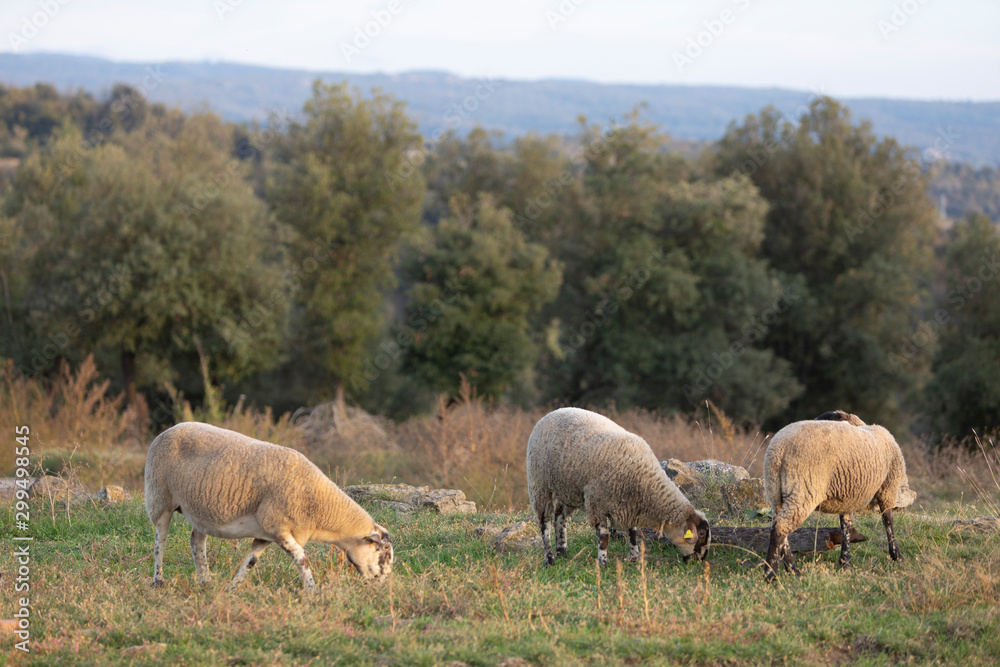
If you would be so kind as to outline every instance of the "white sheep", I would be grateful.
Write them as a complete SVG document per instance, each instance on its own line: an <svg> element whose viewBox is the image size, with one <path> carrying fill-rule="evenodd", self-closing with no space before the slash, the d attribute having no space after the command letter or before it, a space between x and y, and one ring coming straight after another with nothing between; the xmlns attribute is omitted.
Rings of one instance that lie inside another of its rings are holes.
<svg viewBox="0 0 1000 667"><path fill-rule="evenodd" d="M773 436L764 456L764 474L765 492L774 514L767 558L766 578L773 580L779 558L787 569L798 572L787 538L814 511L840 515L841 532L845 537L852 532L852 513L878 505L887 535L889 556L894 560L901 560L901 554L893 532L892 513L902 494L910 494L909 501L915 496L908 488L903 455L893 436L882 426L866 424L854 415L838 411L824 414L814 420L796 422L784 427ZM841 567L848 567L850 560L850 541L843 538L840 559Z"/></svg>
<svg viewBox="0 0 1000 667"><path fill-rule="evenodd" d="M365 579L380 579L390 574L394 558L390 534L303 455L294 450L203 423L180 423L158 435L150 445L145 467L145 508L155 530L153 586L163 586L162 565L165 544L173 512L181 512L192 525L191 548L198 582L205 583L211 579L206 552L208 535L227 539L254 538L249 551L232 581L233 587L242 582L268 544L275 542L294 559L306 590L314 590L315 584L303 546L310 540L337 545Z"/></svg>
<svg viewBox="0 0 1000 667"><path fill-rule="evenodd" d="M658 529L675 544L686 558L692 555L703 560L711 540L710 526L704 514L695 508L667 475L647 443L600 414L576 408L562 408L547 414L535 426L529 438L526 457L527 483L531 505L538 518L547 564L555 564L550 538L554 527L557 545L556 555L567 555L566 519L577 509L583 508L597 535L599 564L606 565L610 529L628 530L631 560L638 557L638 528Z"/></svg>

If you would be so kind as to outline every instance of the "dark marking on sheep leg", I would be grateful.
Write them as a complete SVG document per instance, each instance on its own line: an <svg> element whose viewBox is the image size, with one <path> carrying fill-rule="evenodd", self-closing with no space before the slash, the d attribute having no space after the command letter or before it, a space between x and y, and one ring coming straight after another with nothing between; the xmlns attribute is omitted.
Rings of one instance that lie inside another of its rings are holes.
<svg viewBox="0 0 1000 667"><path fill-rule="evenodd" d="M539 523L546 563L554 566L555 560L552 549L551 540L554 531L552 526L552 522L546 513L539 514Z"/></svg>
<svg viewBox="0 0 1000 667"><path fill-rule="evenodd" d="M566 526L566 516L564 507L559 507L556 512L555 519L555 523L556 557L562 556L565 557L568 555L568 550Z"/></svg>
<svg viewBox="0 0 1000 667"><path fill-rule="evenodd" d="M851 559L850 548L850 539L843 539L843 536L850 536L853 531L853 527L852 518L850 513L840 514L841 540L841 552L839 561L842 568L849 568Z"/></svg>
<svg viewBox="0 0 1000 667"><path fill-rule="evenodd" d="M768 550L765 565L765 580L770 581L774 581L776 577L776 570L778 561L780 557L778 546L779 542L778 534L775 526L772 526Z"/></svg>
<svg viewBox="0 0 1000 667"><path fill-rule="evenodd" d="M638 533L638 529L634 527L628 528L628 537L630 553L628 560L634 561L639 559Z"/></svg>
<svg viewBox="0 0 1000 667"><path fill-rule="evenodd" d="M206 549L207 535L193 528L190 539L191 551L194 562L196 579L199 584L206 584L210 583L212 576L209 567Z"/></svg>
<svg viewBox="0 0 1000 667"><path fill-rule="evenodd" d="M256 565L262 552L271 542L266 540L258 539L254 539L251 545L251 550L244 559L234 578L230 585L234 587L243 582L246 578L250 569Z"/></svg>
<svg viewBox="0 0 1000 667"><path fill-rule="evenodd" d="M789 543L787 535L783 537L780 549L786 571L789 571L796 575L800 575L800 571L797 566L794 555Z"/></svg>
<svg viewBox="0 0 1000 667"><path fill-rule="evenodd" d="M303 586L306 591L312 591L316 589L315 582L310 567L309 561L302 546L300 545L289 535L278 540L277 542L281 548L292 557L301 574L303 581Z"/></svg>
<svg viewBox="0 0 1000 667"><path fill-rule="evenodd" d="M598 542L598 561L601 566L606 566L608 558L608 547L610 536L610 532L602 520L595 526Z"/></svg>
<svg viewBox="0 0 1000 667"><path fill-rule="evenodd" d="M894 534L892 514L892 507L881 514L887 537L889 554L894 561L901 561L901 552L899 548Z"/></svg>

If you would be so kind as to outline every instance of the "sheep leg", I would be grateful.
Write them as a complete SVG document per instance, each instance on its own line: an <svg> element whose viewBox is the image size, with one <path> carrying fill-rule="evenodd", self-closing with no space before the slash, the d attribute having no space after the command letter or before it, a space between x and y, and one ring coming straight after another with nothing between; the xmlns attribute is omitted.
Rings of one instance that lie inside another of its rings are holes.
<svg viewBox="0 0 1000 667"><path fill-rule="evenodd" d="M883 524L885 528L887 537L889 554L893 561L901 561L901 552L899 548L894 534L892 514L892 509L891 507L882 513Z"/></svg>
<svg viewBox="0 0 1000 667"><path fill-rule="evenodd" d="M595 529L598 541L598 564L606 567L608 558L608 548L610 536L610 532L604 521L598 520L595 525Z"/></svg>
<svg viewBox="0 0 1000 667"><path fill-rule="evenodd" d="M630 553L628 560L633 561L638 560L640 555L638 541L638 536L639 530L635 527L628 528L628 537Z"/></svg>
<svg viewBox="0 0 1000 667"><path fill-rule="evenodd" d="M152 585L154 587L160 587L164 586L163 573L163 558L165 549L165 545L173 512L173 510L163 512L154 523L155 528L154 549L154 571Z"/></svg>
<svg viewBox="0 0 1000 667"><path fill-rule="evenodd" d="M543 509L538 516L539 523L546 563L549 565L555 565L555 557L552 550L551 539L554 534L552 516L550 512Z"/></svg>
<svg viewBox="0 0 1000 667"><path fill-rule="evenodd" d="M850 536L853 531L853 525L852 518L850 513L840 514L841 540L841 552L839 562L842 568L849 568L851 556L850 551Z"/></svg>
<svg viewBox="0 0 1000 667"><path fill-rule="evenodd" d="M254 539L251 545L251 550L244 559L240 567L231 583L231 587L235 587L245 580L249 572L257 563L262 552L271 542L266 540L258 539Z"/></svg>
<svg viewBox="0 0 1000 667"><path fill-rule="evenodd" d="M556 557L562 556L565 557L568 555L568 549L566 525L567 518L565 505L560 504L556 506L554 526L555 524Z"/></svg>
<svg viewBox="0 0 1000 667"><path fill-rule="evenodd" d="M302 577L304 589L308 592L315 590L316 586L310 567L309 561L302 545L297 542L289 535L284 535L275 542L292 557Z"/></svg>
<svg viewBox="0 0 1000 667"><path fill-rule="evenodd" d="M768 552L766 560L765 577L766 581L774 581L776 574L778 561L781 560L785 567L786 571L790 571L796 574L800 574L796 565L794 555L788 542L788 534L780 530L777 525L772 525Z"/></svg>
<svg viewBox="0 0 1000 667"><path fill-rule="evenodd" d="M194 562L196 579L199 584L207 584L211 582L212 576L209 567L206 550L207 536L196 529L192 529L190 541L191 547L191 551Z"/></svg>

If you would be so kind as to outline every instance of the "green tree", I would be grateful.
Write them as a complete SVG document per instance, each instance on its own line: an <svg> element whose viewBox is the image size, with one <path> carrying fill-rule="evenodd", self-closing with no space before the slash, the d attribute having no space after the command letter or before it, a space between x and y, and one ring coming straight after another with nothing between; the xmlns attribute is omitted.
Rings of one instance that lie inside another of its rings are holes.
<svg viewBox="0 0 1000 667"><path fill-rule="evenodd" d="M666 151L667 138L633 113L624 123L607 130L587 127L581 142L584 163L578 202L553 238L556 255L566 263L566 277L558 301L546 313L558 321L558 334L543 375L559 379L548 392L559 399L579 404L613 402L619 406L636 405L651 409L686 410L708 397L740 421L758 421L783 410L800 390L786 363L760 344L764 315L779 317L793 296L757 256L762 237L766 205L745 178L691 181L687 163Z"/></svg>
<svg viewBox="0 0 1000 667"><path fill-rule="evenodd" d="M305 121L292 124L286 137L276 143L275 166L267 188L267 197L277 217L298 232L290 253L299 286L292 320L291 359L287 368L302 376L308 400L332 394L342 406L346 380L361 369L367 349L386 323L385 294L395 283L393 269L401 240L412 234L418 226L424 186L420 171L405 168L421 149L421 140L401 103L379 93L365 99L344 85L330 86L315 82L311 99L305 105Z"/></svg>
<svg viewBox="0 0 1000 667"><path fill-rule="evenodd" d="M405 325L412 331L413 340L408 349L403 368L436 390L457 396L462 374L481 395L499 399L507 396L524 397L532 392L531 372L538 356L538 346L532 335L532 319L558 292L562 272L543 246L527 242L513 224L510 210L496 207L488 195L483 195L474 203L468 197L455 197L451 203L452 216L442 220L434 232L407 259L403 271L413 283L406 309Z"/></svg>
<svg viewBox="0 0 1000 667"><path fill-rule="evenodd" d="M716 174L746 173L770 205L761 248L763 257L787 278L801 280L805 291L783 320L770 330L765 344L793 364L794 374L807 389L791 406L789 417L802 418L838 407L864 415L867 420L899 426L899 396L920 383L927 370L930 355L924 349L901 365L897 354L916 327L925 303L937 211L926 195L926 180L918 162L892 139L877 139L867 121L854 126L848 110L829 98L816 99L794 125L769 108L731 128L718 145L715 166Z"/></svg>
<svg viewBox="0 0 1000 667"><path fill-rule="evenodd" d="M213 115L168 116L138 132L110 134L108 141L92 147L73 126L63 129L45 150L31 156L18 172L16 183L4 202L6 215L15 222L17 246L9 255L24 275L22 311L34 335L29 348L21 359L23 369L46 373L60 357L78 362L92 352L106 364L120 362L130 403L136 400L138 382L153 383L176 379L179 373L197 374L199 358L208 358L219 376L230 379L274 363L279 347L288 297L281 278L281 231L240 176L240 165L230 157L232 130Z"/></svg>
<svg viewBox="0 0 1000 667"><path fill-rule="evenodd" d="M913 345L932 339L936 328L940 327L939 347L932 366L933 376L926 389L926 409L933 417L933 425L939 433L965 437L975 428L980 435L1000 428L1000 230L983 214L974 214L954 225L946 249L946 292L922 338L914 338Z"/></svg>

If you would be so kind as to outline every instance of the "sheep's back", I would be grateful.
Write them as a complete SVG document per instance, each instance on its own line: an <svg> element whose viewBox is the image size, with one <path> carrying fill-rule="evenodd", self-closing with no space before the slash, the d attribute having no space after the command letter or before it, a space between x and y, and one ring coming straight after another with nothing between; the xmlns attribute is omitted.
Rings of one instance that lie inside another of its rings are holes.
<svg viewBox="0 0 1000 667"><path fill-rule="evenodd" d="M764 461L766 494L773 507L779 506L792 494L798 494L813 502L820 511L835 514L855 511L865 507L894 474L901 462L901 454L892 436L881 426L858 427L846 422L810 421L792 423L775 434L766 452Z"/></svg>
<svg viewBox="0 0 1000 667"><path fill-rule="evenodd" d="M146 465L147 493L165 493L189 516L216 524L224 524L257 511L263 498L278 499L283 503L316 504L307 494L287 492L299 489L310 489L319 481L323 484L330 484L329 479L303 456L294 450L205 424L183 422L159 435L151 446ZM296 508L287 508L290 513Z"/></svg>
<svg viewBox="0 0 1000 667"><path fill-rule="evenodd" d="M599 483L604 489L614 489L636 478L632 471L646 467L659 469L659 463L645 441L606 418L593 412L575 408L562 408L543 417L534 428L528 442L527 465L529 492L534 498L534 493L541 490L549 492L569 507L577 508L583 506L585 486ZM620 493L627 490L619 487Z"/></svg>

